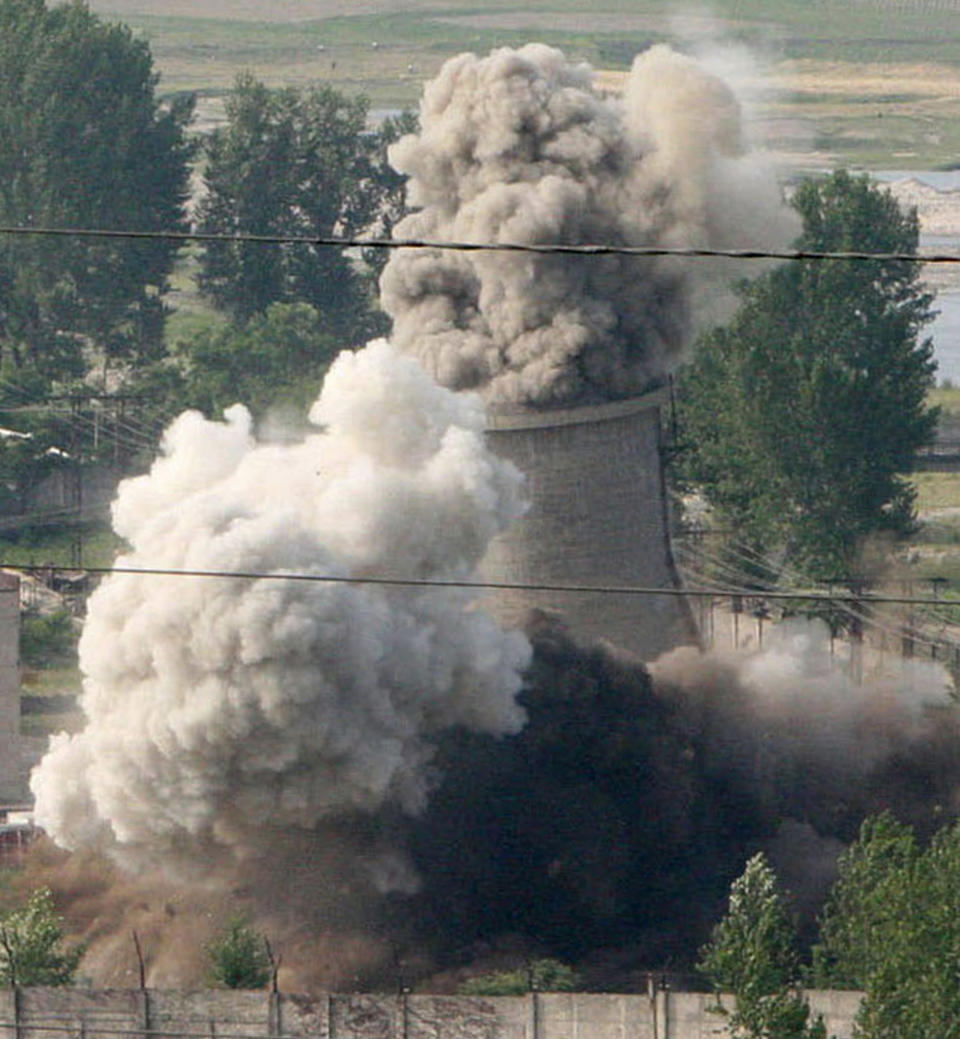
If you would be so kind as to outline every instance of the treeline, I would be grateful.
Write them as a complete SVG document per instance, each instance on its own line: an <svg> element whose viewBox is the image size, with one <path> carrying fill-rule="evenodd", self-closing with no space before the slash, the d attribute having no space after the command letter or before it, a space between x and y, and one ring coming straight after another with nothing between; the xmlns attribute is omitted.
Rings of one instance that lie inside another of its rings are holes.
<svg viewBox="0 0 960 1039"><path fill-rule="evenodd" d="M887 813L865 820L855 843L839 858L839 874L823 908L809 964L802 964L787 903L777 888L774 874L762 853L753 857L731 889L728 912L701 953L699 968L719 991L736 995L736 1006L723 1011L734 1039L812 1039L825 1035L821 1022L812 1019L799 986L864 991L856 1029L857 1039L923 1039L960 1034L960 987L957 983L960 960L960 822L943 828L925 848L919 845L912 830Z"/></svg>
<svg viewBox="0 0 960 1039"><path fill-rule="evenodd" d="M175 239L7 234L0 236L0 508L15 509L27 489L55 467L105 456L121 463L151 447L164 420L187 405L213 413L240 398L261 414L276 403L302 404L316 389L326 365L336 351L385 330L374 291L381 258L306 245L246 245L213 241L189 249L199 291L214 312L173 338L168 327L170 293L185 246ZM412 116L388 120L376 131L368 130L368 102L324 87L273 90L243 74L227 101L227 124L199 140L188 135L194 104L192 96L160 101L150 49L124 25L101 21L81 1L50 8L41 0L0 0L0 225L21 227L185 232L193 226L204 233L308 236L386 234L403 212L402 181L386 162L386 146L412 125Z"/></svg>

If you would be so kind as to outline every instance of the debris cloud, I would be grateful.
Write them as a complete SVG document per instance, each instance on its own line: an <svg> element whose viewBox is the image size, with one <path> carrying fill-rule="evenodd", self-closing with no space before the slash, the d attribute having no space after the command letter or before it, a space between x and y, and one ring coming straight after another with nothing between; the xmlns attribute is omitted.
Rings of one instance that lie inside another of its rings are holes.
<svg viewBox="0 0 960 1039"><path fill-rule="evenodd" d="M816 624L792 622L772 629L762 650L728 655L681 648L647 666L606 646L579 646L555 623L541 619L529 630L535 654L521 698L530 718L523 731L499 741L456 733L443 739L439 759L445 778L424 815L413 822L414 858L424 882L415 911L428 931L449 943L442 954L454 959L461 944L493 942L505 932L521 933L541 951L588 962L603 949L630 947L636 968L691 961L721 911L730 884L757 849L767 850L809 922L832 879L837 854L855 835L864 816L888 809L927 835L960 811L960 718L941 668L914 661L893 677L857 686L830 657L826 630ZM631 985L629 977L603 981Z"/></svg>
<svg viewBox="0 0 960 1039"><path fill-rule="evenodd" d="M466 53L449 61L426 88L420 110L421 130L392 146L390 160L408 178L409 203L417 210L396 226L395 236L482 243L585 244L673 247L785 247L795 231L794 219L783 203L770 163L746 141L738 101L729 85L696 59L659 44L636 58L622 99L595 90L591 69L540 43L514 50L503 47L484 58ZM418 357L440 383L456 390L478 389L489 401L543 406L627 397L666 375L682 354L717 290L738 271L731 262L614 256L594 257L402 249L391 256L381 278L381 302L393 319L395 344Z"/></svg>

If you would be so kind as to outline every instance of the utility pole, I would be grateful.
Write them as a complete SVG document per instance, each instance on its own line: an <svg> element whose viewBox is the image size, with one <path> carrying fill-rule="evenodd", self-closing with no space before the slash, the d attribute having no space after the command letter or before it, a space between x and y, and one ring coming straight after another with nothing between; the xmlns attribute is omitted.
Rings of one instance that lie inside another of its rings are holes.
<svg viewBox="0 0 960 1039"><path fill-rule="evenodd" d="M71 400L71 457L73 462L74 484L74 504L76 511L71 559L73 566L80 569L83 565L83 531L82 527L83 485L82 448L78 431L80 412L80 398L74 396Z"/></svg>

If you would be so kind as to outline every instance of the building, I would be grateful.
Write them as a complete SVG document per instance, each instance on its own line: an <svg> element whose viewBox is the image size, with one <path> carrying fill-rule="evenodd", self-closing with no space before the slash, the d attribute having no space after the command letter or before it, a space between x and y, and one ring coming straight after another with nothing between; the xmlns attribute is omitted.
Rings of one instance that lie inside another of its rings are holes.
<svg viewBox="0 0 960 1039"><path fill-rule="evenodd" d="M671 593L681 587L671 553L662 458L661 392L639 398L602 405L544 411L495 409L488 417L487 439L492 449L526 474L531 507L525 516L493 540L481 568L484 580L506 584L554 586L543 591L498 589L486 603L503 625L519 626L532 608L560 614L575 637L584 641L603 639L648 661L679 644L698 643L698 632L685 598ZM662 588L666 594L615 594L609 588ZM605 591L564 592L558 586L589 587Z"/></svg>

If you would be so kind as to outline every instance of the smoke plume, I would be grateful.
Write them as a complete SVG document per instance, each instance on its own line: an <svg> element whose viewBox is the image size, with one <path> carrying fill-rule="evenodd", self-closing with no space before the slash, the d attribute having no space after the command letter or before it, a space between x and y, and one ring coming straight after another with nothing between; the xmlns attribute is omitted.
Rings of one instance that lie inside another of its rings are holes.
<svg viewBox="0 0 960 1039"><path fill-rule="evenodd" d="M773 630L764 649L752 653L708 654L689 648L674 650L648 668L606 646L579 647L558 625L540 620L530 631L535 653L521 697L530 719L522 731L501 741L457 732L443 737L438 762L446 776L423 816L414 821L414 858L424 882L415 909L427 932L448 943L440 956L455 961L462 948L510 932L523 934L536 948L589 963L605 950L629 946L632 968L691 962L721 911L730 884L757 849L765 849L809 922L832 879L837 852L853 839L864 816L887 809L928 835L960 810L960 719L939 667L909 662L898 676L857 686L830 657L825 632L814 624L788 624ZM602 984L631 985L627 975L602 978Z"/></svg>
<svg viewBox="0 0 960 1039"><path fill-rule="evenodd" d="M122 483L112 518L129 547L118 568L234 572L234 578L112 573L91 597L80 647L86 729L58 737L32 778L38 823L76 858L34 868L73 906L77 929L91 942L85 968L102 982L125 983L118 959L134 924L152 947L150 984L196 982L202 943L238 904L282 943L288 986L382 983L400 949L424 976L510 931L530 947L581 960L600 947L631 945L634 965L691 959L746 858L761 846L823 887L834 855L867 814L887 807L927 832L958 810L960 724L936 670L905 670L894 682L857 688L834 666L816 629L782 628L759 653L730 657L679 649L648 667L605 646L578 646L556 623L537 617L527 635L499 630L465 590L349 583L350 578L470 579L493 537L524 511L522 474L486 450L481 397L450 392L477 388L489 401L542 405L631 395L665 374L690 337L721 268L667 258L405 250L394 255L382 275L383 302L394 320L394 345L380 341L334 362L311 416L317 428L297 444L257 442L246 408L234 405L221 423L187 412L172 424L150 473ZM766 164L748 150L734 93L696 60L658 46L637 58L622 100L595 91L590 70L541 45L448 61L422 101L422 130L392 149L416 207L396 235L484 242L756 247L784 243L790 224ZM101 855L126 867L161 866L165 878L100 869Z"/></svg>
<svg viewBox="0 0 960 1039"><path fill-rule="evenodd" d="M308 829L352 813L422 810L430 781L431 735L451 725L500 735L518 730L525 718L515 699L530 652L524 636L499 630L462 590L294 581L287 574L455 579L469 577L491 537L522 511L521 475L486 451L480 402L439 388L418 365L381 341L335 361L310 418L322 428L296 445L257 444L246 408L234 406L219 423L188 412L173 423L149 474L123 482L113 512L115 529L131 546L117 567L268 574L267 579L112 574L92 595L80 647L86 729L58 737L32 778L38 823L64 848L98 847L130 860L216 864L254 848L268 830ZM409 884L388 861L379 861L375 879L381 887Z"/></svg>
<svg viewBox="0 0 960 1039"><path fill-rule="evenodd" d="M449 61L426 90L420 107L421 132L401 139L390 151L391 162L408 177L408 199L418 210L397 225L395 237L468 242L680 247L783 247L794 228L767 161L747 147L736 97L726 83L695 60L660 44L636 58L622 100L602 95L592 86L592 70L539 43L517 50L501 49L482 59L467 53ZM517 253L404 250L394 253L381 278L382 303L393 319L395 344L418 357L440 383L456 390L477 389L490 401L546 405L630 396L667 373L684 350L714 288L734 274L729 263L617 256L589 257Z"/></svg>

